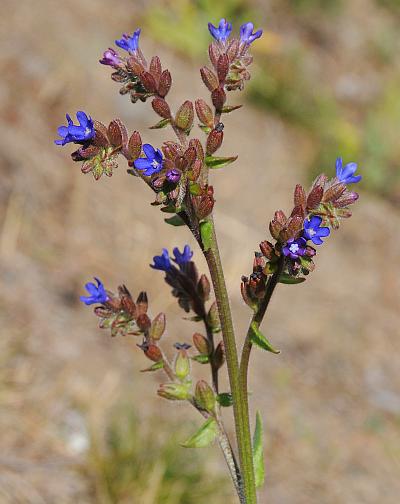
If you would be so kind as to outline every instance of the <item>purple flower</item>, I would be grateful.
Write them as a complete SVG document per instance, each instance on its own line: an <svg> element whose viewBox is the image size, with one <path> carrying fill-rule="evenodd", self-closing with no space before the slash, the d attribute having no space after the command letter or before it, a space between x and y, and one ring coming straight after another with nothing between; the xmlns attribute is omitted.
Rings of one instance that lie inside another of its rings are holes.
<svg viewBox="0 0 400 504"><path fill-rule="evenodd" d="M261 29L254 33L253 32L254 27L253 23L249 22L244 24L243 24L240 29L240 35L241 41L245 44L249 45L257 39L260 38L263 32Z"/></svg>
<svg viewBox="0 0 400 504"><path fill-rule="evenodd" d="M90 296L80 296L80 300L87 305L98 303L102 304L106 302L109 298L106 292L102 283L99 279L95 277L96 283L97 281L97 286L91 282L85 285L86 290L89 292Z"/></svg>
<svg viewBox="0 0 400 504"><path fill-rule="evenodd" d="M135 160L134 163L135 168L139 170L145 170L144 173L145 176L150 176L157 173L161 171L163 167L163 157L162 153L159 149L155 150L150 144L143 144L143 150L146 157Z"/></svg>
<svg viewBox="0 0 400 504"><path fill-rule="evenodd" d="M357 183L363 178L359 175L354 177L354 174L357 169L357 164L353 162L346 164L344 167L342 158L338 157L336 160L336 175L339 181L345 184Z"/></svg>
<svg viewBox="0 0 400 504"><path fill-rule="evenodd" d="M292 239L288 240L285 246L284 246L282 250L284 255L288 256L292 259L298 259L299 257L304 255L306 251L306 239L302 237L301 237L297 239Z"/></svg>
<svg viewBox="0 0 400 504"><path fill-rule="evenodd" d="M323 243L322 237L327 237L330 233L330 229L327 227L320 227L323 219L319 216L314 216L309 219L305 219L304 224L304 230L303 235L306 240L311 240L314 244L319 245Z"/></svg>
<svg viewBox="0 0 400 504"><path fill-rule="evenodd" d="M91 139L95 136L95 132L93 122L93 120L82 111L78 111L76 115L80 125L74 125L72 120L68 113L66 116L68 122L68 126L60 126L57 131L62 138L55 140L55 144L60 145L64 145L71 142L76 143L82 144Z"/></svg>
<svg viewBox="0 0 400 504"><path fill-rule="evenodd" d="M177 184L179 181L181 177L181 173L179 170L175 169L170 169L172 170L167 171L166 176L167 181L173 184Z"/></svg>
<svg viewBox="0 0 400 504"><path fill-rule="evenodd" d="M137 29L131 36L126 33L123 34L121 39L117 40L115 40L116 45L121 48L131 53L135 53L138 49L139 39L141 29Z"/></svg>
<svg viewBox="0 0 400 504"><path fill-rule="evenodd" d="M187 350L191 348L191 345L187 343L181 343L177 342L172 346L178 350Z"/></svg>
<svg viewBox="0 0 400 504"><path fill-rule="evenodd" d="M103 53L103 58L99 60L100 63L104 65L108 65L114 67L118 67L121 63L121 59L119 55L113 48L110 48Z"/></svg>
<svg viewBox="0 0 400 504"><path fill-rule="evenodd" d="M232 30L232 23L228 22L223 18L222 18L219 23L218 27L215 27L212 23L208 23L208 28L211 34L215 40L225 42L226 40L229 36Z"/></svg>
<svg viewBox="0 0 400 504"><path fill-rule="evenodd" d="M151 268L167 272L168 271L172 268L172 263L171 265L169 254L167 249L163 248L162 254L159 256L154 256L153 258L154 264L150 265Z"/></svg>
<svg viewBox="0 0 400 504"><path fill-rule="evenodd" d="M182 254L176 246L173 250L174 257L174 261L180 266L190 261L193 255L193 251L191 250L189 245L185 245Z"/></svg>

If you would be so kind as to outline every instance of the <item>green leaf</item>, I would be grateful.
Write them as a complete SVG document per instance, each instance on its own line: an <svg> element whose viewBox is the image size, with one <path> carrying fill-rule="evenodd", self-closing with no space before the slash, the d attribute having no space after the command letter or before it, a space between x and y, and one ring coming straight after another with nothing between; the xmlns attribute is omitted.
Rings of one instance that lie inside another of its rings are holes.
<svg viewBox="0 0 400 504"><path fill-rule="evenodd" d="M181 210L181 208L175 207L175 206L171 204L161 208L161 211L165 213L179 213Z"/></svg>
<svg viewBox="0 0 400 504"><path fill-rule="evenodd" d="M205 161L206 165L210 168L214 169L221 168L235 161L238 157L239 156L225 157L216 157L209 155L211 156L206 156Z"/></svg>
<svg viewBox="0 0 400 504"><path fill-rule="evenodd" d="M234 106L225 105L222 109L222 113L229 113L242 107L242 105L238 105Z"/></svg>
<svg viewBox="0 0 400 504"><path fill-rule="evenodd" d="M261 332L258 327L255 321L250 325L251 333L250 339L252 343L265 350L271 352L275 354L279 354L280 350L275 349Z"/></svg>
<svg viewBox="0 0 400 504"><path fill-rule="evenodd" d="M163 119L156 124L150 127L149 129L161 129L165 127L169 124L171 120L167 118L168 119Z"/></svg>
<svg viewBox="0 0 400 504"><path fill-rule="evenodd" d="M301 277L294 277L286 273L281 273L280 277L279 278L279 282L285 284L297 284L301 283L305 281L305 278Z"/></svg>
<svg viewBox="0 0 400 504"><path fill-rule="evenodd" d="M194 435L190 437L187 441L182 444L183 447L190 448L200 448L205 447L212 443L216 437L218 428L217 423L214 419L210 417L207 420Z"/></svg>
<svg viewBox="0 0 400 504"><path fill-rule="evenodd" d="M228 393L221 393L217 395L217 400L220 405L224 407L229 407L233 405L233 401L232 394Z"/></svg>
<svg viewBox="0 0 400 504"><path fill-rule="evenodd" d="M255 475L255 482L257 489L263 485L265 477L265 471L263 451L263 428L261 415L259 411L257 411L256 416L256 424L253 439L253 460Z"/></svg>
<svg viewBox="0 0 400 504"><path fill-rule="evenodd" d="M174 215L174 216L167 218L163 219L166 223L176 227L185 225L185 223L179 215Z"/></svg>
<svg viewBox="0 0 400 504"><path fill-rule="evenodd" d="M164 366L164 362L162 361L160 361L153 364L153 365L148 368L141 370L141 372L150 372L158 370L163 368Z"/></svg>
<svg viewBox="0 0 400 504"><path fill-rule="evenodd" d="M213 226L211 222L210 221L207 221L200 223L200 231L202 242L204 249L204 251L208 251L211 248L213 235Z"/></svg>
<svg viewBox="0 0 400 504"><path fill-rule="evenodd" d="M209 361L209 356L204 354L200 354L192 357L192 361L193 360L199 363L204 364L208 363Z"/></svg>

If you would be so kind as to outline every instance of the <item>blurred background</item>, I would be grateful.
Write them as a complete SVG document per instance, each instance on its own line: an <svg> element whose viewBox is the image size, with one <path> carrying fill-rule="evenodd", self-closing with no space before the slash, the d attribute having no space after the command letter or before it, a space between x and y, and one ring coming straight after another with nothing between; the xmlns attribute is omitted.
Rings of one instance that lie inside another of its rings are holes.
<svg viewBox="0 0 400 504"><path fill-rule="evenodd" d="M179 445L202 421L189 407L159 399L155 394L161 376L139 373L148 364L135 346L137 340L113 339L98 327L91 310L77 301L85 282L98 275L111 290L124 281L134 295L146 288L153 316L163 309L168 315L167 353L175 341L189 341L196 326L184 320L160 274L147 266L162 247L195 245L184 229L165 226L159 210L149 205L152 196L139 180L127 177L123 163L113 176L96 182L69 159L70 147L55 147L56 127L65 122L65 113L84 110L103 123L120 116L130 130L141 129L145 141L157 144L170 137L168 130L148 131L155 119L149 104L132 105L109 77L109 69L96 63L104 50L123 33L142 27L141 45L146 55L158 54L173 74L172 104L207 95L197 71L207 60L208 24L226 16L237 27L250 19L265 30L263 38L254 43L253 76L244 93L231 94L231 102L247 105L225 119L225 141L221 155L239 154L237 163L213 174L217 203L215 213L239 341L246 330L249 314L239 295L240 276L250 271L253 251L267 235L268 222L276 208L289 210L294 184L309 184L319 170L332 175L336 156L359 163L361 198L352 217L327 242L318 258L316 270L302 286L279 286L263 329L282 354L278 356L255 351L251 373L251 406L264 412L266 484L260 495L261 504L396 504L400 494L399 262L400 252L400 4L398 0L140 0L70 0L62 3L49 0L2 0L0 69L0 329L0 502L37 504L104 503L165 504L236 503L217 447L191 451ZM195 256L201 271L206 269L198 251ZM195 376L206 376L203 368Z"/></svg>

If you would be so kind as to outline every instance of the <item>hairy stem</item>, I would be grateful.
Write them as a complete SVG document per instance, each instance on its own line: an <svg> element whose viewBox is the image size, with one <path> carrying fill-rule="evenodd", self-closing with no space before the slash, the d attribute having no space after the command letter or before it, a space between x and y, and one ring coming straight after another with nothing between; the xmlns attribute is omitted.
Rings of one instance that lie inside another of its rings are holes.
<svg viewBox="0 0 400 504"><path fill-rule="evenodd" d="M259 304L257 309L254 314L251 321L242 350L240 366L240 386L242 390L248 390L248 369L252 345L251 339L252 329L255 323L258 329L264 317L273 293L277 285L284 266L284 255L279 260L277 270L268 281L265 295ZM248 412L248 399L246 394L244 401L244 406Z"/></svg>
<svg viewBox="0 0 400 504"><path fill-rule="evenodd" d="M247 390L242 388L239 379L239 371L238 358L233 325L228 295L225 282L212 216L207 219L212 226L212 234L210 238L210 247L203 251L208 264L216 298L220 318L230 385L233 402L236 436L238 447L244 498L241 502L248 504L256 504L257 500L255 484L250 426L247 404Z"/></svg>

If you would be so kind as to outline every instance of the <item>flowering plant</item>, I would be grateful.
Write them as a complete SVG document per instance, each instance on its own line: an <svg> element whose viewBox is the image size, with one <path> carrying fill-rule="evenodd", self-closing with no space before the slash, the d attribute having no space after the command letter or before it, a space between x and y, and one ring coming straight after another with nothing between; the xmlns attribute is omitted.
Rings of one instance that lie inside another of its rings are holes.
<svg viewBox="0 0 400 504"><path fill-rule="evenodd" d="M152 319L148 313L148 298L146 292L140 292L135 302L127 286L120 285L116 294L107 290L99 279L85 285L89 295L79 298L87 305L95 304L94 312L100 319L100 327L109 330L112 336L124 335L140 338L138 346L152 364L142 371L164 373L167 381L160 384L157 395L171 401L186 401L204 417L204 424L182 445L186 447L203 447L217 439L223 453L239 500L243 504L257 503L256 488L262 485L264 478L261 414L257 413L253 441L250 432L247 374L253 345L275 354L279 353L259 329L277 284L301 284L313 269L318 248L343 219L351 216L350 206L357 201L359 195L348 187L360 181L356 163L343 164L341 157L336 160L336 175L329 178L325 173L318 176L307 193L301 185L295 185L293 210L287 215L281 210L276 211L269 225L271 238L261 242L253 260L252 273L241 278L241 294L253 314L239 360L229 301L213 220L214 190L210 182L211 171L235 162L238 156L223 157L215 155L224 140L223 117L239 108L226 103L229 92L243 89L250 76L249 68L252 62L251 45L262 36L262 30L255 31L252 22L242 24L238 36L232 35L233 28L231 22L221 19L216 27L210 22L208 28L213 39L208 50L211 65L200 68L201 77L210 94L210 104L203 99L187 100L173 114L166 98L173 84L169 69L163 69L159 56L153 56L148 63L139 46L140 28L114 42L124 53L109 47L99 62L113 69L111 78L121 85L120 94L129 95L132 102L151 100L152 109L160 118L153 129L170 127L174 136L160 147L142 142L142 135L136 131L130 134L119 119L112 120L108 126L92 119L83 111L77 112L78 126L67 113L67 125L58 127L60 139L54 140L57 145L75 144L79 146L72 154L72 160L82 163L82 173L92 173L96 181L104 174L111 177L121 155L128 164L127 174L142 180L154 194L153 205L170 215L164 222L174 226L186 226L195 238L207 262L212 283L205 274L200 274L193 260L193 252L187 244L181 249L174 247L172 257L165 247L159 255L154 257L150 268L161 271L180 307L195 321L203 325L204 331L194 333L190 342L176 342L173 362L168 358L160 344L166 328L166 314L160 313ZM224 426L222 411L232 405L235 424L235 444L230 440ZM193 383L192 365L210 365L211 382L203 380ZM226 362L231 391L222 393L219 388L219 373ZM203 139L191 136L196 112Z"/></svg>

